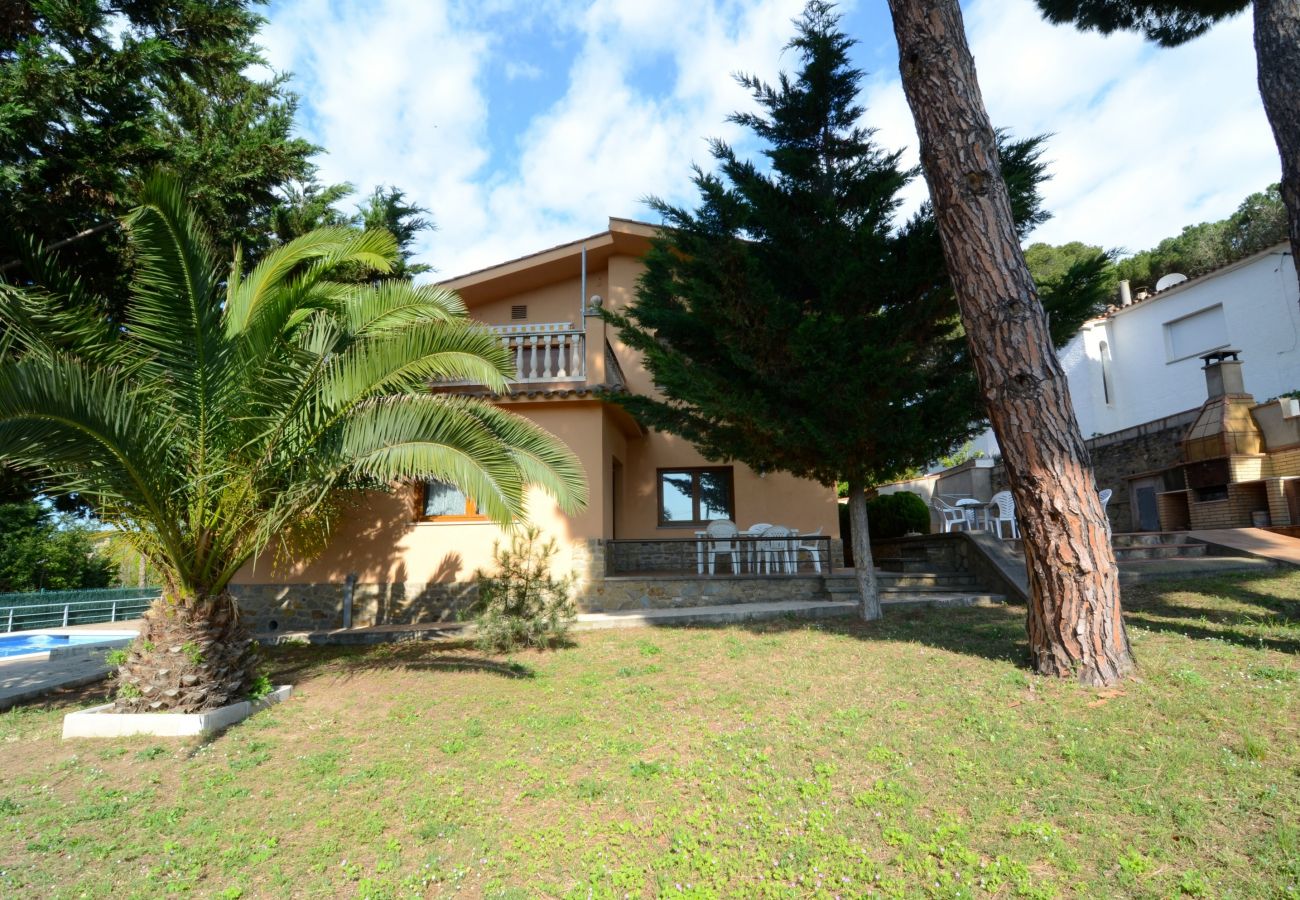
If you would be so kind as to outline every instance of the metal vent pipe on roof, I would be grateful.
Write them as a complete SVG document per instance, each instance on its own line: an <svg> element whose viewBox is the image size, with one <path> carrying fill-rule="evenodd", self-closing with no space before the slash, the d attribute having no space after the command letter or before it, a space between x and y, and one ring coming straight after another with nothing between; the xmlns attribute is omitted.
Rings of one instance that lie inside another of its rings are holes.
<svg viewBox="0 0 1300 900"><path fill-rule="evenodd" d="M1129 280L1121 280L1118 285L1119 289L1120 307L1126 307L1134 303Z"/></svg>

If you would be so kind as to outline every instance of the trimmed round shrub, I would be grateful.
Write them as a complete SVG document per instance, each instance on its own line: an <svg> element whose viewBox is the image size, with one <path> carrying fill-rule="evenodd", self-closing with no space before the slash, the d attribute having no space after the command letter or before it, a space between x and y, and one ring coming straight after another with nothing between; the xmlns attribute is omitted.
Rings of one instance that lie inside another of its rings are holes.
<svg viewBox="0 0 1300 900"><path fill-rule="evenodd" d="M930 525L930 513L925 501L917 494L905 490L896 493L880 495L868 501L868 518L871 537L875 539L897 538L911 532L928 533Z"/></svg>

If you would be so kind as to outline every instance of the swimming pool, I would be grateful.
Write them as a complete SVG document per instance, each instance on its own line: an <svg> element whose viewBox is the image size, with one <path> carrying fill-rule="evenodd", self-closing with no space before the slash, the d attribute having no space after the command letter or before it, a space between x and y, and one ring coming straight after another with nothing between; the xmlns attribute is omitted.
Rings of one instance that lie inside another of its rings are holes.
<svg viewBox="0 0 1300 900"><path fill-rule="evenodd" d="M0 659L57 651L66 648L92 646L98 644L119 644L135 638L135 632L92 632L76 634L58 634L42 632L22 632L9 634L0 634Z"/></svg>

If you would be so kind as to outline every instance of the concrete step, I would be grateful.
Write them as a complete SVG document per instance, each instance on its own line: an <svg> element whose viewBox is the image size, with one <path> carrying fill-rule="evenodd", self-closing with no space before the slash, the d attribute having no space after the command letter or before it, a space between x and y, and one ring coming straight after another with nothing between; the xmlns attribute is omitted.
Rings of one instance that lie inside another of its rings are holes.
<svg viewBox="0 0 1300 900"><path fill-rule="evenodd" d="M1207 546L1202 544L1174 543L1176 544L1148 544L1121 546L1114 547L1114 552L1117 560L1161 559L1178 558L1202 558L1207 556Z"/></svg>
<svg viewBox="0 0 1300 900"><path fill-rule="evenodd" d="M876 577L881 589L926 589L961 590L979 587L978 578L972 574L957 572L934 572L898 573L877 571ZM839 574L825 577L826 587L831 593L856 590L856 577L851 574Z"/></svg>
<svg viewBox="0 0 1300 900"><path fill-rule="evenodd" d="M934 566L926 555L918 556L878 558L873 559L876 568L886 572L905 574L929 572Z"/></svg>
<svg viewBox="0 0 1300 900"><path fill-rule="evenodd" d="M1206 556L1208 547L1204 544L1187 540L1186 533L1156 533L1152 532L1133 535L1114 535L1115 540L1112 546L1117 560L1140 559L1193 558ZM1016 557L1023 558L1024 552L1022 540L1004 541L1003 545ZM1161 538L1169 539L1162 542Z"/></svg>
<svg viewBox="0 0 1300 900"><path fill-rule="evenodd" d="M1112 535L1112 546L1117 548L1124 547L1179 545L1193 543L1187 532L1134 532L1132 533L1116 533Z"/></svg>
<svg viewBox="0 0 1300 900"><path fill-rule="evenodd" d="M1124 585L1169 579L1190 579L1229 573L1256 572L1264 573L1279 567L1279 563L1269 559L1246 557L1209 557L1193 558L1180 557L1163 559L1127 560L1119 562L1120 584Z"/></svg>

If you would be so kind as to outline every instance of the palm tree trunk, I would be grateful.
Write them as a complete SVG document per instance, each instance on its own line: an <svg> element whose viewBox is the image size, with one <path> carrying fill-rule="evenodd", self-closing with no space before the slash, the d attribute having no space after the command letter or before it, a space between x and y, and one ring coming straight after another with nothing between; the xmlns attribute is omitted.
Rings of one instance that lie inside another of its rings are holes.
<svg viewBox="0 0 1300 900"><path fill-rule="evenodd" d="M995 136L983 103L957 0L889 0L899 47L901 77L920 140L920 150L944 250L991 424L1001 447L1024 538L1031 598L1027 624L1033 667L1040 673L1101 685L1115 683L1135 666L1121 616L1117 569L1088 454L1072 409L1067 383L1052 346L1046 318L1022 253L997 155Z"/></svg>
<svg viewBox="0 0 1300 900"><path fill-rule="evenodd" d="M875 574L870 542L866 490L864 483L850 479L848 494L855 574L860 596L860 617L864 620L876 620L882 618L882 611Z"/></svg>
<svg viewBox="0 0 1300 900"><path fill-rule="evenodd" d="M1280 155L1282 172L1280 191L1287 214L1292 257L1300 275L1300 7L1292 0L1254 0L1254 38L1257 55L1257 77L1261 95Z"/></svg>
<svg viewBox="0 0 1300 900"><path fill-rule="evenodd" d="M257 649L232 597L227 591L210 598L178 599L167 592L145 612L141 631L119 671L115 707L117 712L199 712L246 699L257 671Z"/></svg>

